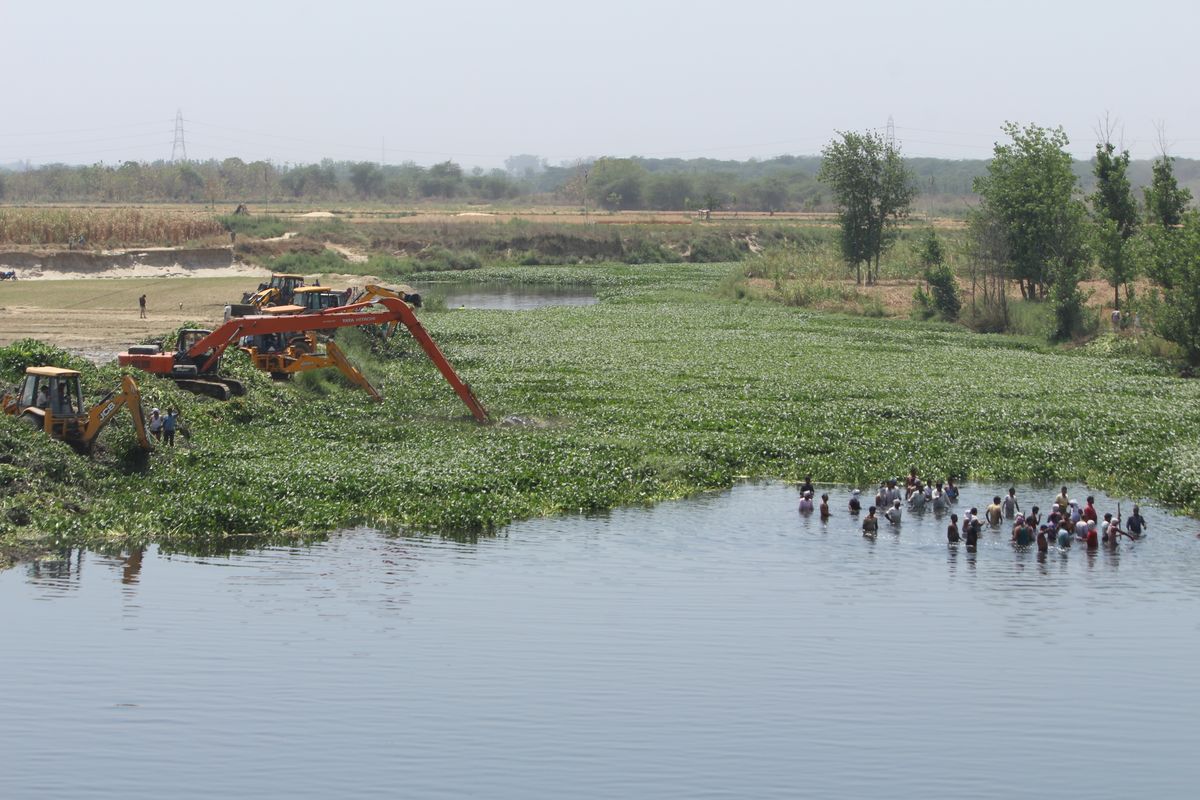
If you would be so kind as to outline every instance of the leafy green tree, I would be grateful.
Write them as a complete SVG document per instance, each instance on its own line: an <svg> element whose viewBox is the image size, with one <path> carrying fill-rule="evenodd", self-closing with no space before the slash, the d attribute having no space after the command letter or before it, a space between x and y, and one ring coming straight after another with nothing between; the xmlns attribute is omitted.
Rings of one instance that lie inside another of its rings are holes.
<svg viewBox="0 0 1200 800"><path fill-rule="evenodd" d="M364 161L355 163L350 167L350 181L355 190L360 196L367 197L377 195L383 184L383 174L377 163Z"/></svg>
<svg viewBox="0 0 1200 800"><path fill-rule="evenodd" d="M1128 150L1116 154L1114 145L1107 141L1096 146L1093 170L1096 180L1096 188L1090 198L1096 225L1095 249L1103 272L1114 292L1114 307L1120 309L1120 288L1124 285L1127 301L1132 297L1131 283L1137 276L1139 266L1135 247L1129 242L1138 231L1139 211L1127 174L1130 158Z"/></svg>
<svg viewBox="0 0 1200 800"><path fill-rule="evenodd" d="M1194 210L1183 213L1177 228L1158 227L1148 232L1152 255L1148 263L1148 273L1162 289L1161 297L1156 292L1150 304L1154 330L1159 336L1182 346L1190 366L1200 366L1200 212Z"/></svg>
<svg viewBox="0 0 1200 800"><path fill-rule="evenodd" d="M1192 198L1191 192L1178 186L1173 167L1174 158L1164 155L1153 163L1151 184L1143 189L1148 221L1164 227L1173 227L1181 224L1185 212Z"/></svg>
<svg viewBox="0 0 1200 800"><path fill-rule="evenodd" d="M839 210L840 242L843 259L855 268L857 284L863 283L862 266L867 265L866 282L871 284L878 280L880 257L893 243L899 224L907 217L916 194L914 181L896 146L887 142L877 133L840 132L822 151L822 161L818 177L831 188Z"/></svg>
<svg viewBox="0 0 1200 800"><path fill-rule="evenodd" d="M647 176L646 169L632 159L601 158L595 162L590 170L587 185L588 195L599 205L610 210L642 208L643 202L643 192Z"/></svg>
<svg viewBox="0 0 1200 800"><path fill-rule="evenodd" d="M1023 127L1007 122L1002 129L1013 141L1009 144L996 144L985 175L974 179L974 189L982 198L982 211L1005 231L1007 256L1012 275L1019 283L1023 297L1033 299L1045 297L1055 275L1068 279L1073 270L1052 268L1055 261L1068 253L1065 263L1073 265L1086 216L1082 202L1077 196L1077 180L1072 168L1072 157L1065 149L1069 141L1062 127L1050 130L1034 125ZM1071 296L1070 287L1063 287L1059 298Z"/></svg>
<svg viewBox="0 0 1200 800"><path fill-rule="evenodd" d="M935 231L931 227L922 239L918 252L918 256L923 267L923 276L929 286L931 297L929 301L934 309L945 319L949 321L956 320L961 309L961 300L956 276L945 260L945 249Z"/></svg>
<svg viewBox="0 0 1200 800"><path fill-rule="evenodd" d="M693 194L693 184L690 176L678 173L669 173L650 176L646 196L648 207L660 210L677 210L685 208L687 201Z"/></svg>

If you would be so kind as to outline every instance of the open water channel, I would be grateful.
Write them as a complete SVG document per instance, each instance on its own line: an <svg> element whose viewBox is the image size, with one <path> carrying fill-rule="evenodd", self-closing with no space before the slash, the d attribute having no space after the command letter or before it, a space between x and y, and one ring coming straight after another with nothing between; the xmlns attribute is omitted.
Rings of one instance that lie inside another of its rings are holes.
<svg viewBox="0 0 1200 800"><path fill-rule="evenodd" d="M1193 798L1200 786L1200 542L1197 522L1144 507L1149 538L1100 552L1015 550L1005 534L986 530L976 553L945 545L945 520L928 511L867 541L845 511L846 491L833 490L833 520L799 516L793 487L747 483L730 491L604 515L527 521L474 542L350 529L311 547L274 548L226 557L75 552L57 562L21 565L0 574L0 793L5 798L313 797L662 798L926 797ZM986 505L996 488L967 485L958 507ZM1055 489L1023 489L1019 498L1047 507ZM1117 504L1098 495L1101 512Z"/></svg>

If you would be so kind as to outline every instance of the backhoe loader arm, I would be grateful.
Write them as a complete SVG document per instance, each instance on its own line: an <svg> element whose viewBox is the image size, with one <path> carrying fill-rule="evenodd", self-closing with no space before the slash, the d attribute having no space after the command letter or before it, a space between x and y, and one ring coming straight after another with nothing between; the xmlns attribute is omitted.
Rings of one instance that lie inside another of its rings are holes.
<svg viewBox="0 0 1200 800"><path fill-rule="evenodd" d="M133 418L134 427L140 446L145 450L152 449L146 430L139 389L132 377L125 375L122 379L122 390L118 393L111 393L90 409L86 425L82 435L82 442L86 448L90 449L102 429L116 414L121 407L128 407Z"/></svg>

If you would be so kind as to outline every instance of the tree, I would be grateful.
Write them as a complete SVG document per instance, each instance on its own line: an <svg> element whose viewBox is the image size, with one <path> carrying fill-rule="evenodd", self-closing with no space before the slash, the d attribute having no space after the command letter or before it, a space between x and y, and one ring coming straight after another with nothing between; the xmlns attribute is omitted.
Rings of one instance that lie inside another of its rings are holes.
<svg viewBox="0 0 1200 800"><path fill-rule="evenodd" d="M1174 158L1164 154L1161 158L1156 159L1152 168L1152 184L1143 189L1148 221L1164 227L1172 227L1180 225L1185 211L1192 198L1191 192L1178 186L1173 167Z"/></svg>
<svg viewBox="0 0 1200 800"><path fill-rule="evenodd" d="M383 174L377 163L364 161L353 164L350 168L350 181L354 188L361 196L366 197L377 194L382 186L383 182Z"/></svg>
<svg viewBox="0 0 1200 800"><path fill-rule="evenodd" d="M1086 213L1081 200L1077 196L1077 180L1071 168L1073 158L1065 149L1069 141L1062 127L1050 130L1032 124L1023 128L1007 122L1002 129L1012 140L1011 144L996 144L985 175L975 179L973 188L982 198L982 211L1005 231L1011 274L1019 283L1023 298L1034 299L1045 297L1053 277L1052 263L1065 252L1061 243L1070 242L1068 263L1073 263L1075 245L1080 242ZM1071 271L1059 269L1058 275L1066 279Z"/></svg>
<svg viewBox="0 0 1200 800"><path fill-rule="evenodd" d="M945 251L940 239L931 227L923 238L918 251L918 256L923 267L923 276L930 289L931 296L920 294L922 304L928 302L945 319L949 321L957 319L961 306L957 280L951 268L945 261Z"/></svg>
<svg viewBox="0 0 1200 800"><path fill-rule="evenodd" d="M598 204L610 210L616 210L620 208L633 209L642 207L643 189L647 174L644 168L632 159L601 158L594 163L590 171L587 190L590 197Z"/></svg>
<svg viewBox="0 0 1200 800"><path fill-rule="evenodd" d="M520 154L506 158L504 164L508 175L519 180L530 180L545 170L547 165L545 159L535 155L527 154Z"/></svg>
<svg viewBox="0 0 1200 800"><path fill-rule="evenodd" d="M1093 168L1097 187L1090 198L1096 225L1096 249L1101 268L1114 291L1114 307L1120 309L1120 287L1124 285L1127 302L1131 296L1131 283L1137 277L1138 265L1134 249L1129 242L1138 230L1139 211L1127 174L1130 158L1128 150L1115 155L1115 147L1110 140L1097 145Z"/></svg>
<svg viewBox="0 0 1200 800"><path fill-rule="evenodd" d="M843 259L855 268L857 283L862 284L862 265L867 267L867 283L871 284L878 280L880 257L892 243L899 224L907 217L916 193L913 176L904 164L898 148L875 132L841 132L823 149L819 179L830 186L839 210L840 242Z"/></svg>
<svg viewBox="0 0 1200 800"><path fill-rule="evenodd" d="M1189 365L1200 366L1200 212L1192 210L1182 214L1179 226L1174 228L1159 227L1149 232L1152 254L1147 271L1163 290L1162 298L1155 292L1150 307L1155 332L1163 338L1180 345L1184 349Z"/></svg>

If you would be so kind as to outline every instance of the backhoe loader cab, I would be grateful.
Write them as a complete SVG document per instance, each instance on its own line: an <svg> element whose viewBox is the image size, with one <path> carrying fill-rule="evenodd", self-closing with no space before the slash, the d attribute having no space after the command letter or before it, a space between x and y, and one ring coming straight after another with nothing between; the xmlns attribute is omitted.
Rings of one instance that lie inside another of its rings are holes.
<svg viewBox="0 0 1200 800"><path fill-rule="evenodd" d="M16 396L5 396L0 403L5 414L18 416L36 429L42 430L52 437L67 442L82 452L90 451L100 431L122 406L126 406L130 409L141 446L145 449L151 448L146 433L137 385L128 375L123 378L121 392L112 392L90 409L84 409L78 371L48 366L28 367L21 386Z"/></svg>
<svg viewBox="0 0 1200 800"><path fill-rule="evenodd" d="M301 287L294 290L291 305L299 307L306 312L316 312L345 305L349 296L348 292L336 292L326 287L313 286L309 287Z"/></svg>

